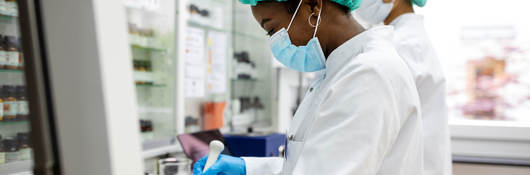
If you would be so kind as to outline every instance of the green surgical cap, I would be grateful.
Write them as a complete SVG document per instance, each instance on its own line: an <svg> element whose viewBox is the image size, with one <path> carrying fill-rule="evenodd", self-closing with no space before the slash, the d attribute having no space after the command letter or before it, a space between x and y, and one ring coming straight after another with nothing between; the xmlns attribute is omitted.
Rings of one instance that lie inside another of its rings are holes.
<svg viewBox="0 0 530 175"><path fill-rule="evenodd" d="M417 5L417 6L421 7L425 6L427 0L411 0L413 4Z"/></svg>
<svg viewBox="0 0 530 175"><path fill-rule="evenodd" d="M330 0L344 6L348 7L350 10L351 11L355 10L355 9L359 8L360 4L361 4L361 0ZM287 0L239 0L241 3L250 5L255 6L261 1L275 1L280 2L289 1ZM426 1L424 0L412 0L415 1Z"/></svg>

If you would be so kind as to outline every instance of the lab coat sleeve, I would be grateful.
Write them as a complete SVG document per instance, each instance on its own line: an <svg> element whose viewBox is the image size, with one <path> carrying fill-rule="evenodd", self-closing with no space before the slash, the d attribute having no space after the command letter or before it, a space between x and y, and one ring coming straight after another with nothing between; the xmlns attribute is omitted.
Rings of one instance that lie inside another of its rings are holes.
<svg viewBox="0 0 530 175"><path fill-rule="evenodd" d="M244 159L246 168L246 175L277 175L281 174L284 160L283 158L275 157L241 157Z"/></svg>
<svg viewBox="0 0 530 175"><path fill-rule="evenodd" d="M315 175L319 174L340 175L376 175L399 132L399 118L395 102L395 89L390 82L389 73L383 74L372 66L364 64L343 69L335 76L335 80L330 81L330 89L323 92L324 97L318 113L306 138L304 148L295 168L293 174L300 175Z"/></svg>

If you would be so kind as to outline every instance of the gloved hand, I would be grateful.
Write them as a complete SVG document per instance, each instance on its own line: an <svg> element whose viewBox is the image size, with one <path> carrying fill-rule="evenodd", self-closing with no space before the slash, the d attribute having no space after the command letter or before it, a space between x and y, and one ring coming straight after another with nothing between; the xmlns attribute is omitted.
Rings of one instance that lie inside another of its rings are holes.
<svg viewBox="0 0 530 175"><path fill-rule="evenodd" d="M246 169L244 160L242 158L229 156L221 154L216 162L207 170L203 173L203 170L207 160L208 156L206 156L202 158L194 164L193 171L193 175L220 175L218 174L225 175L246 175Z"/></svg>

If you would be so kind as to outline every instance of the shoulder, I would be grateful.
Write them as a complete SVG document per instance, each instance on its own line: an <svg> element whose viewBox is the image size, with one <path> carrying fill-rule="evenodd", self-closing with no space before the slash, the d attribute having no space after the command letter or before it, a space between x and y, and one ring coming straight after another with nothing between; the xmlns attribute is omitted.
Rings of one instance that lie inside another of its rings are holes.
<svg viewBox="0 0 530 175"><path fill-rule="evenodd" d="M393 39L393 43L399 52L400 51L405 50L413 52L419 52L427 50L431 50L431 44L428 36L423 25L421 24L412 24L408 25L402 25L398 27L395 27L395 30Z"/></svg>
<svg viewBox="0 0 530 175"><path fill-rule="evenodd" d="M356 56L346 63L341 70L337 72L337 73L330 82L338 87L348 87L357 88L360 86L373 86L372 90L383 90L378 87L388 87L398 85L397 81L401 81L406 84L410 84L413 83L412 76L406 65L391 45L380 47L369 47L362 53Z"/></svg>

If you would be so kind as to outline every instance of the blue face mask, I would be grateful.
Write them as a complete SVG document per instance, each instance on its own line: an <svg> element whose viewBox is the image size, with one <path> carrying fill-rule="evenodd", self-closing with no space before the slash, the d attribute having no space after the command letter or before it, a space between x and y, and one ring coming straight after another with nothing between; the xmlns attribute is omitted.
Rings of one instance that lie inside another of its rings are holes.
<svg viewBox="0 0 530 175"><path fill-rule="evenodd" d="M289 36L288 31L300 6L302 1L301 0L291 20L287 29L283 28L270 37L270 46L273 54L276 59L281 63L287 67L298 71L305 72L312 72L321 70L325 68L325 57L323 53L322 49L318 40L315 36L320 22L320 15L321 11L319 12L314 32L313 37L307 44L306 46L297 46L293 45L291 41Z"/></svg>

